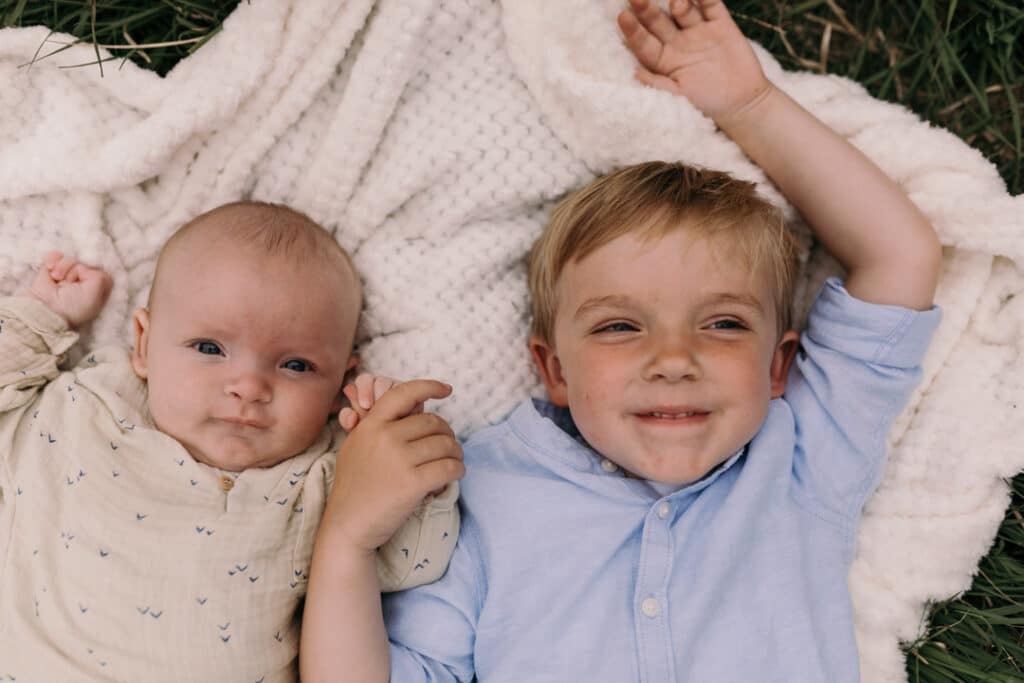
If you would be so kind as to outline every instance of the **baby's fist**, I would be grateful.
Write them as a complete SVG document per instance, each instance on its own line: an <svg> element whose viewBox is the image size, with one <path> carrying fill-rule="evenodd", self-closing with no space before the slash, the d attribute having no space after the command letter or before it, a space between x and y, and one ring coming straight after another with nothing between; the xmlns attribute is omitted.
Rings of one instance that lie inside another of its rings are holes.
<svg viewBox="0 0 1024 683"><path fill-rule="evenodd" d="M48 252L44 258L43 263L27 293L45 304L52 310L65 318L73 329L94 320L101 310L110 292L112 281L108 274L101 269L84 265L72 257L68 257L59 252Z"/></svg>

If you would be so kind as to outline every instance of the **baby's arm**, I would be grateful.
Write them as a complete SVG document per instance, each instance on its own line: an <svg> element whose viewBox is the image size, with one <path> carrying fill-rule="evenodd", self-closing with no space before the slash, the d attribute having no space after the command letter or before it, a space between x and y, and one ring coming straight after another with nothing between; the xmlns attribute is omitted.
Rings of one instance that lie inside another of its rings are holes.
<svg viewBox="0 0 1024 683"><path fill-rule="evenodd" d="M81 264L76 260L56 252L47 254L31 286L14 297L0 299L0 411L10 410L27 404L39 389L57 376L60 358L78 337L71 329L91 321L99 313L109 293L111 281L104 271Z"/></svg>
<svg viewBox="0 0 1024 683"><path fill-rule="evenodd" d="M627 45L640 62L636 77L648 85L684 96L709 117L760 166L801 213L820 240L847 270L846 289L854 296L868 302L926 309L932 304L941 257L940 245L931 225L897 185L870 160L766 79L754 54L721 0L671 0L669 15L647 0L629 0L629 8L618 16Z"/></svg>
<svg viewBox="0 0 1024 683"><path fill-rule="evenodd" d="M433 414L413 413L417 406L432 398L443 398L451 392L450 386L430 380L415 380L398 385L386 392L346 439L339 452L333 489L316 539L301 636L300 665L303 681L319 681L339 677L361 681L387 681L389 666L388 641L381 612L376 550L390 539L429 494L460 478L464 473L461 448L447 422Z"/></svg>

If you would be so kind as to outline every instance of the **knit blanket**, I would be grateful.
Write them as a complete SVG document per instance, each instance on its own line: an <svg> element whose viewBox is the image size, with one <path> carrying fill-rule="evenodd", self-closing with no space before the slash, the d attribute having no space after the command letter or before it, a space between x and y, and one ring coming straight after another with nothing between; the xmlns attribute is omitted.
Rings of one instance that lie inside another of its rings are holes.
<svg viewBox="0 0 1024 683"><path fill-rule="evenodd" d="M526 349L528 306L522 259L556 199L602 172L648 159L684 160L754 181L777 203L785 202L740 150L685 100L640 86L613 20L620 0L301 0L241 3L216 37L163 78L117 60L78 68L61 68L96 60L92 47L80 45L39 60L72 39L40 27L0 30L0 294L24 285L44 251L58 248L105 267L116 279L110 303L85 337L91 343L129 342L131 309L144 302L159 247L180 224L208 208L243 197L293 204L330 229L353 255L365 281L366 301L359 352L367 369L397 377L431 376L453 383L456 394L435 407L461 434L500 419L523 397L540 391ZM1024 196L1010 197L994 167L951 133L931 127L906 109L872 99L857 83L838 77L786 72L764 51L756 48L770 79L868 155L904 188L934 224L946 249L937 299L945 316L924 363L924 381L891 433L891 459L884 481L865 512L851 578L863 679L870 683L905 681L900 642L916 639L928 604L964 590L993 539L1009 500L1006 479L1024 468L1024 362L1021 357L1024 311ZM789 210L809 249L797 307L802 311L834 263L808 237Z"/></svg>

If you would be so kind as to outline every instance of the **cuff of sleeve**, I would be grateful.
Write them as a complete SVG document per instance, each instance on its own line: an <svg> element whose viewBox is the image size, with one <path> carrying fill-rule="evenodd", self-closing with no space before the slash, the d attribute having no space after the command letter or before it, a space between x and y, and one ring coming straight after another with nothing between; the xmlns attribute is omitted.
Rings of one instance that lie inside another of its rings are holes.
<svg viewBox="0 0 1024 683"><path fill-rule="evenodd" d="M71 330L66 319L35 298L24 296L0 297L0 316L7 316L19 320L23 326L40 338L53 355L60 356L73 346L79 336L77 332Z"/></svg>
<svg viewBox="0 0 1024 683"><path fill-rule="evenodd" d="M849 356L871 363L893 367L910 368L919 366L941 318L941 311L936 305L925 311L919 311L899 306L870 303L857 299L848 293L839 278L828 278L811 308L805 333L812 341Z"/></svg>

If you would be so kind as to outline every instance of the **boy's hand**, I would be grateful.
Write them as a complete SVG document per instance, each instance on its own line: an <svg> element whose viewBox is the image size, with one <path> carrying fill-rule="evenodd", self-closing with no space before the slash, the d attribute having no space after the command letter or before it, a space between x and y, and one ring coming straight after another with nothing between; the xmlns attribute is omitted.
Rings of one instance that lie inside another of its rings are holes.
<svg viewBox="0 0 1024 683"><path fill-rule="evenodd" d="M636 72L636 78L647 85L686 97L695 107L720 124L747 110L771 88L752 49L721 0L670 0L670 12L663 11L650 0L629 0L629 8L620 13L618 22L627 46L641 63Z"/></svg>
<svg viewBox="0 0 1024 683"><path fill-rule="evenodd" d="M451 393L451 386L432 380L413 380L395 386L385 393L343 443L338 453L335 481L323 523L330 526L357 550L370 553L389 539L428 494L463 476L462 450L449 425L437 415L414 412L428 399L444 398Z"/></svg>
<svg viewBox="0 0 1024 683"><path fill-rule="evenodd" d="M66 256L59 252L49 252L45 256L42 264L32 284L25 293L47 305L50 309L64 317L73 329L94 320L101 310L110 292L112 281L108 274L101 269L84 265L72 257Z"/></svg>
<svg viewBox="0 0 1024 683"><path fill-rule="evenodd" d="M386 392L399 382L391 378L364 373L357 376L353 382L344 386L343 393L351 405L342 409L338 415L338 422L346 432L351 432L368 413L375 404ZM417 413L423 412L424 406L422 403L412 412Z"/></svg>

